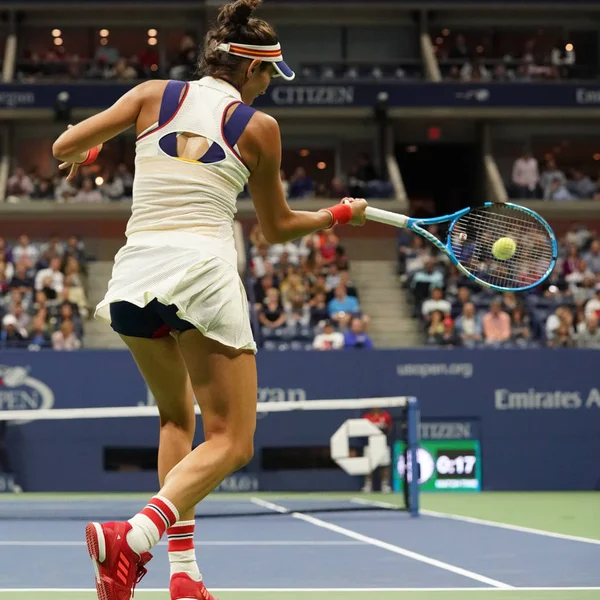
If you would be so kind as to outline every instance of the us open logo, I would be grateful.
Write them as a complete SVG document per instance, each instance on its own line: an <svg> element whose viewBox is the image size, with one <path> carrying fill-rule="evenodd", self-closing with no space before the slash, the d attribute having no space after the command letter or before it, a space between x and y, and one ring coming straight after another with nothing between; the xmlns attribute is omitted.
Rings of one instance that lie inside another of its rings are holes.
<svg viewBox="0 0 600 600"><path fill-rule="evenodd" d="M55 398L52 389L42 381L30 376L28 367L0 365L0 410L30 410L51 409L54 405ZM19 425L29 421L19 421Z"/></svg>

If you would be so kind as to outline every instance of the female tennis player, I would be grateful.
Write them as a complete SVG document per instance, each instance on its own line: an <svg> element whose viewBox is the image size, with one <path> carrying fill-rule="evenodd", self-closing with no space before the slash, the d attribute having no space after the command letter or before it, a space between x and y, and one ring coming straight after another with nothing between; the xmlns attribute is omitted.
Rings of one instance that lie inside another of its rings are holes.
<svg viewBox="0 0 600 600"><path fill-rule="evenodd" d="M53 153L74 176L80 166L93 163L105 142L134 125L138 133L132 215L126 228L127 244L118 252L106 298L97 306L96 317L109 322L125 341L158 404L161 425L158 464L161 491L142 511L127 522L87 525L86 540L94 566L99 600L130 600L134 586L145 573L150 551L167 530L171 568L171 598L211 600L196 563L193 539L195 505L252 457L256 415L257 382L254 343L245 291L237 272L233 232L236 197L248 183L262 231L270 243L289 241L338 224L364 225L366 201L352 199L317 212L291 211L286 201L280 179L281 143L277 122L249 105L267 90L273 76L293 80L295 74L284 61L275 31L267 22L251 17L260 0L238 0L221 8L216 27L207 36L201 66L205 78L191 82L147 81L126 94L109 109L68 129L54 144ZM205 442L192 451L195 424L194 395L202 410Z"/></svg>

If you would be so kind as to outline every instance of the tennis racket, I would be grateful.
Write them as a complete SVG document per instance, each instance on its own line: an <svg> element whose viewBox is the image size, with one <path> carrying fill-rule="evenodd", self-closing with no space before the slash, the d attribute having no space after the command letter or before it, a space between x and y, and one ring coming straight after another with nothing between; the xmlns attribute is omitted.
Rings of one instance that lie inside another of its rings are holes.
<svg viewBox="0 0 600 600"><path fill-rule="evenodd" d="M367 219L402 228L408 228L426 239L443 252L464 275L484 287L500 291L523 291L535 287L549 277L557 261L558 245L552 228L542 217L532 210L510 203L486 203L482 206L461 210L451 215L427 219L416 219L368 206L366 212ZM426 230L427 225L449 223L446 244Z"/></svg>

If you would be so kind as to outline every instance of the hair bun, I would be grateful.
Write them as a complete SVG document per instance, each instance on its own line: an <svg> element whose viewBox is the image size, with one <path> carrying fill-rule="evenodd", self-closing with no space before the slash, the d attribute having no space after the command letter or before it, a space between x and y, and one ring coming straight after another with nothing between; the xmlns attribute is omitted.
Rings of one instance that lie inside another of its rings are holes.
<svg viewBox="0 0 600 600"><path fill-rule="evenodd" d="M237 27L246 26L255 9L261 4L262 0L236 0L222 7L218 17L218 23L223 26L232 25Z"/></svg>

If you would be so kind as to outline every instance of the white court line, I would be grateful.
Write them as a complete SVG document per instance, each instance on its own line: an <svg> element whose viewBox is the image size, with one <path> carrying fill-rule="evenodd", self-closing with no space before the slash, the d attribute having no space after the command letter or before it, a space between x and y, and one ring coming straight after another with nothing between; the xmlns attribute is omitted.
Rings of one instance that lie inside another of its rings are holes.
<svg viewBox="0 0 600 600"><path fill-rule="evenodd" d="M377 593L388 592L505 592L515 591L519 592L542 591L600 591L600 587L520 587L505 589L490 587L446 588L434 588L429 588L210 588L215 593L227 592L238 593L322 593L333 592L356 593L373 592ZM96 593L96 589L86 588L75 589L67 588L22 588L0 589L0 593L16 593L49 592L72 593ZM138 593L164 593L170 591L165 588L152 588L148 589L140 589Z"/></svg>
<svg viewBox="0 0 600 600"><path fill-rule="evenodd" d="M361 546L366 544L364 542L354 541L271 541L266 540L256 541L205 541L199 540L196 542L198 547L211 546L311 546ZM4 546L41 547L45 546L54 547L86 546L85 541L54 541L4 540L0 542L0 547ZM160 542L158 546L167 546L169 542Z"/></svg>
<svg viewBox="0 0 600 600"><path fill-rule="evenodd" d="M436 518L461 521L469 523L477 524L509 530L566 540L592 544L596 545L600 545L600 540L586 537L558 533L550 531L493 521L471 517L427 510L419 510L422 514ZM350 501L357 504L374 506L389 509L398 509L397 505L384 502L367 500L360 498L354 498Z"/></svg>
<svg viewBox="0 0 600 600"><path fill-rule="evenodd" d="M284 514L288 514L292 517L306 522L321 528L326 529L350 538L424 563L471 579L497 588L506 589L513 589L513 587L505 583L492 579L471 571L452 565L377 539L363 535L357 532L299 512L292 512L282 506L257 498L251 498L251 502L265 508Z"/></svg>

